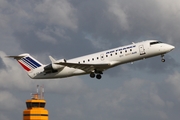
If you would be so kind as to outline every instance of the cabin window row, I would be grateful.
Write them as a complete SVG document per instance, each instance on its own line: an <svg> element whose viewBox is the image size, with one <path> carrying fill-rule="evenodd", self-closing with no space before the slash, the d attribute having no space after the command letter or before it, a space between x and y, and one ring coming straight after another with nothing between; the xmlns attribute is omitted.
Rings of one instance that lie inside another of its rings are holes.
<svg viewBox="0 0 180 120"><path fill-rule="evenodd" d="M85 63L87 61L83 60L82 63ZM122 54L124 52L120 51L119 53ZM101 60L102 59L105 57L103 56L101 56ZM115 51L115 55L119 54L116 52ZM93 61L96 59L92 58L92 62ZM90 62L90 59L86 60L89 62ZM110 55L111 56L113 56L112 52ZM95 58L98 60L99 58L100 57ZM82 62L77 62L80 64ZM125 52L128 52L126 49ZM107 55L105 56L107 57L109 56ZM132 49L129 50L132 51Z"/></svg>

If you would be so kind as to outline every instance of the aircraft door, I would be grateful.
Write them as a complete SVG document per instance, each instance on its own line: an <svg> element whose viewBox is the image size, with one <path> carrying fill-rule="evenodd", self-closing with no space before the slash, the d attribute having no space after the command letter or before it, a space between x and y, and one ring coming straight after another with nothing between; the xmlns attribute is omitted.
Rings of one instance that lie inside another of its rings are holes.
<svg viewBox="0 0 180 120"><path fill-rule="evenodd" d="M102 62L104 59L104 54L100 54L100 58Z"/></svg>
<svg viewBox="0 0 180 120"><path fill-rule="evenodd" d="M147 54L146 53L144 47L144 45L139 45L140 56L141 55Z"/></svg>

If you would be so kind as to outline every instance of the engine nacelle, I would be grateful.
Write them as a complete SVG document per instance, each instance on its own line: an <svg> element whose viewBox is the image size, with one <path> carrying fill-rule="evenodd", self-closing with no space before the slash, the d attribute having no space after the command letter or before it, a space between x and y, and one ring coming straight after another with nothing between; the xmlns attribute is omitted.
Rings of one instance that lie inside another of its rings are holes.
<svg viewBox="0 0 180 120"><path fill-rule="evenodd" d="M52 63L53 64L51 64L53 69L56 70L57 70L61 69L65 67L64 65L60 65Z"/></svg>
<svg viewBox="0 0 180 120"><path fill-rule="evenodd" d="M66 63L66 60L65 59L61 59L56 61L57 63L62 62Z"/></svg>
<svg viewBox="0 0 180 120"><path fill-rule="evenodd" d="M51 64L50 64L44 67L44 71L48 73L51 72L57 72L57 71L62 69L66 66L62 65L60 65L53 63ZM55 62L59 63L62 62L66 62L66 60L64 59L62 59Z"/></svg>

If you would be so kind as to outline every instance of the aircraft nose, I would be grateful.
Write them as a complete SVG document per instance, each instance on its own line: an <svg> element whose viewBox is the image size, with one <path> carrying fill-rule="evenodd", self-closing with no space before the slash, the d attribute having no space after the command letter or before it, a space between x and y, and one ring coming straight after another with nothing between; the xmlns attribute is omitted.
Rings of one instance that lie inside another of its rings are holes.
<svg viewBox="0 0 180 120"><path fill-rule="evenodd" d="M169 45L169 49L171 52L174 48L175 50L175 46L171 45Z"/></svg>
<svg viewBox="0 0 180 120"><path fill-rule="evenodd" d="M172 51L175 47L172 45L168 45L168 47L167 47L169 51Z"/></svg>

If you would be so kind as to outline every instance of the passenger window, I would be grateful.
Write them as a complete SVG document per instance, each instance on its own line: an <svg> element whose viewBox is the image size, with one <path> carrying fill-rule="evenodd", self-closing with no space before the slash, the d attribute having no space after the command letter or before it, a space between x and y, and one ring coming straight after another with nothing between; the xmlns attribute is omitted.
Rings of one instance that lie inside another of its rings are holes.
<svg viewBox="0 0 180 120"><path fill-rule="evenodd" d="M127 52L127 50L124 51Z"/></svg>
<svg viewBox="0 0 180 120"><path fill-rule="evenodd" d="M114 54L117 55L117 53Z"/></svg>
<svg viewBox="0 0 180 120"><path fill-rule="evenodd" d="M122 54L122 51L120 51L120 54Z"/></svg>
<svg viewBox="0 0 180 120"><path fill-rule="evenodd" d="M88 58L88 63L90 61Z"/></svg>
<svg viewBox="0 0 180 120"><path fill-rule="evenodd" d="M94 60L94 58L91 59Z"/></svg>
<svg viewBox="0 0 180 120"><path fill-rule="evenodd" d="M108 57L108 55L105 56Z"/></svg>
<svg viewBox="0 0 180 120"><path fill-rule="evenodd" d="M97 59L99 59L98 56Z"/></svg>
<svg viewBox="0 0 180 120"><path fill-rule="evenodd" d="M85 61L82 62L85 63Z"/></svg>
<svg viewBox="0 0 180 120"><path fill-rule="evenodd" d="M113 55L111 54L110 54L111 56Z"/></svg>

